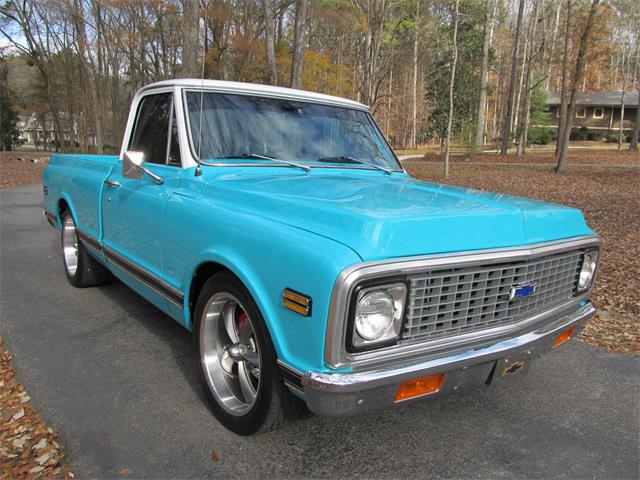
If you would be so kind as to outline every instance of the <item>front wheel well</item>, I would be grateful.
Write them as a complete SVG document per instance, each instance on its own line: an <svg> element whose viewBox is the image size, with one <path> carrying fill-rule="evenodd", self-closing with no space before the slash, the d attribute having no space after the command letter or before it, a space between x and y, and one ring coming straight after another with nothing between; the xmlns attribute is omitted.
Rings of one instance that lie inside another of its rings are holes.
<svg viewBox="0 0 640 480"><path fill-rule="evenodd" d="M221 264L216 262L206 262L198 266L192 278L189 290L189 301L188 305L192 325L193 323L193 317L197 300L201 290L206 281L214 275L221 272L228 272L234 274L228 268Z"/></svg>

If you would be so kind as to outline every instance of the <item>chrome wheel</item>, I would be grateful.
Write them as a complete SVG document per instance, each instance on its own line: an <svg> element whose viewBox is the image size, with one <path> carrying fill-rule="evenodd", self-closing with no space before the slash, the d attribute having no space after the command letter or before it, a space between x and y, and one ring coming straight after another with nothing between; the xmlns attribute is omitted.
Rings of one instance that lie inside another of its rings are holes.
<svg viewBox="0 0 640 480"><path fill-rule="evenodd" d="M236 297L226 292L220 292L213 295L208 301L204 309L200 323L199 337L200 341L200 361L209 389L223 409L232 415L239 416L246 414L256 402L260 380L260 356L252 321L246 310Z"/></svg>
<svg viewBox="0 0 640 480"><path fill-rule="evenodd" d="M78 267L78 242L76 228L73 219L70 215L67 215L64 220L62 231L62 244L65 267L70 276L74 276Z"/></svg>

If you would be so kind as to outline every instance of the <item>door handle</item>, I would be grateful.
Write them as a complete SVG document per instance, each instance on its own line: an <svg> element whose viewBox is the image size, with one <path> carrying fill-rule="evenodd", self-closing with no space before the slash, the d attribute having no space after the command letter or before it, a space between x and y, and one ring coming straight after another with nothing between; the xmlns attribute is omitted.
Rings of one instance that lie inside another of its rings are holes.
<svg viewBox="0 0 640 480"><path fill-rule="evenodd" d="M107 179L103 182L109 187L112 188L116 188L121 186L121 183L117 181L109 179Z"/></svg>

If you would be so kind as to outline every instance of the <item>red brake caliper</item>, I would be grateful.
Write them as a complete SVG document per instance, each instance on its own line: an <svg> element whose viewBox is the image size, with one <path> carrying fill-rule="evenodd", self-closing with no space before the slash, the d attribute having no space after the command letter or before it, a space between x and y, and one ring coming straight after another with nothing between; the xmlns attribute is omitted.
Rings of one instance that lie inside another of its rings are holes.
<svg viewBox="0 0 640 480"><path fill-rule="evenodd" d="M240 331L244 326L247 320L247 316L246 313L242 312L239 316L237 322L237 326Z"/></svg>

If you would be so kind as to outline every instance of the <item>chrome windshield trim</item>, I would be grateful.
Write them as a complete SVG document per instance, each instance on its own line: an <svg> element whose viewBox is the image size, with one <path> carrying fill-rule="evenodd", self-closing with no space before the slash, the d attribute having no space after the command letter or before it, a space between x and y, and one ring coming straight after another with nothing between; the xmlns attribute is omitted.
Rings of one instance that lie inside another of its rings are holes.
<svg viewBox="0 0 640 480"><path fill-rule="evenodd" d="M200 160L196 154L196 150L193 141L192 129L187 106L187 101L186 96L188 92L203 93L219 93L233 95L238 95L264 97L304 102L323 105L337 108L341 108L361 111L367 114L368 120L381 138L389 150L396 164L395 168L390 168L391 172L406 173L404 167L392 148L390 144L373 118L367 106L362 105L363 109L353 105L334 104L320 101L314 101L307 99L300 99L288 96L252 93L243 93L239 91L226 91L223 89L207 87L193 87L181 87L181 98L184 106L183 111L186 132L190 154L196 163L205 162ZM232 163L208 163L207 166L221 166L225 167L234 166L239 166L243 167L252 166L266 166L247 163L240 164ZM328 166L324 165L310 164L309 167L328 168L345 168L345 166ZM367 166L366 168L357 168L364 170L376 170ZM275 166L286 167L286 165L277 165L275 163L267 166ZM347 168L354 168L352 165Z"/></svg>
<svg viewBox="0 0 640 480"><path fill-rule="evenodd" d="M586 291L565 303L515 324L493 328L467 334L401 345L396 345L360 353L347 353L345 343L349 302L355 286L361 281L385 277L391 275L408 274L430 268L439 268L451 266L472 266L478 264L530 259L550 254L583 248L601 248L602 241L600 237L594 235L518 247L429 255L382 261L365 262L352 265L341 272L333 286L325 343L325 362L329 368L338 369L351 367L357 369L395 360L458 347L465 345L471 345L497 338L523 329L565 309L572 307L590 296L593 285Z"/></svg>

